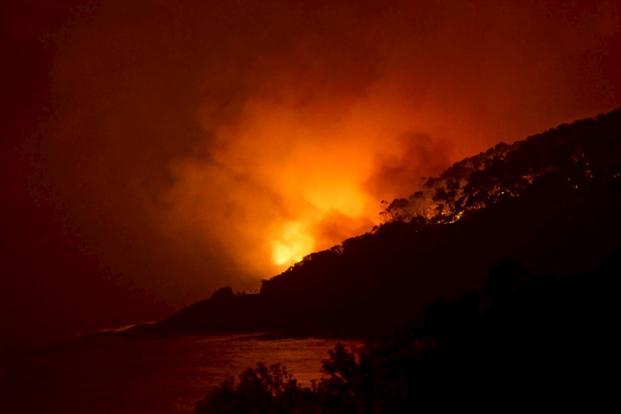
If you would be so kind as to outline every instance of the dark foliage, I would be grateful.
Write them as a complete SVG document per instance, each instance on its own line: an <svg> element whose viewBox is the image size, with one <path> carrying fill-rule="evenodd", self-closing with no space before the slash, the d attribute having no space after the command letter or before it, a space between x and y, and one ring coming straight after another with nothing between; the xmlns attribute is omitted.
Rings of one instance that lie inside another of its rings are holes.
<svg viewBox="0 0 621 414"><path fill-rule="evenodd" d="M507 261L493 268L483 289L449 301L440 298L427 308L424 320L421 324L400 331L378 342L370 343L355 355L338 346L331 352L323 367L326 377L310 388L302 388L279 365L268 369L262 365L244 372L236 385L231 380L209 394L197 407L196 414L217 413L384 413L445 412L449 410L494 412L581 409L597 412L615 402L616 390L612 355L619 303L616 297L621 273L621 254L616 253L594 272L567 276L529 274L513 262Z"/></svg>
<svg viewBox="0 0 621 414"><path fill-rule="evenodd" d="M246 370L240 375L237 385L232 378L225 382L205 400L198 403L196 412L201 414L214 413L294 413L305 407L315 405L315 399L314 390L300 387L283 366L277 364L269 367L259 363L256 368Z"/></svg>

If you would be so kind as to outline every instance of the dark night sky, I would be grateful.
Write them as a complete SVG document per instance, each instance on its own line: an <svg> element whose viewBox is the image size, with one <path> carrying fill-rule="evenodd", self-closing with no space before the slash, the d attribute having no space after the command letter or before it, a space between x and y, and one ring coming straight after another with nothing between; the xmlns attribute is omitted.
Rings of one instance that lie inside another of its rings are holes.
<svg viewBox="0 0 621 414"><path fill-rule="evenodd" d="M70 332L158 318L180 306L207 296L216 288L228 283L239 289L251 289L304 254L370 228L377 220L380 200L411 193L420 177L436 173L448 164L498 142L518 139L560 123L605 112L621 104L621 4L617 1L410 1L406 2L272 1L10 1L1 3L2 139L0 146L1 221L3 232L0 253L0 322L10 334Z"/></svg>

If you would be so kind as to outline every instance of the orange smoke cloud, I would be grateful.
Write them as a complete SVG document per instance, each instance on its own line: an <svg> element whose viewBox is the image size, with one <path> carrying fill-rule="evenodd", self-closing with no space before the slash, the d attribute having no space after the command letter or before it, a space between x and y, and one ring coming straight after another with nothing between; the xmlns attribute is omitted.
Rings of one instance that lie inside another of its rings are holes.
<svg viewBox="0 0 621 414"><path fill-rule="evenodd" d="M219 244L245 271L258 276L266 276L294 263L313 251L337 244L345 238L370 230L379 220L380 196L390 198L416 187L415 177L434 172L448 163L448 145L437 146L425 135L403 133L419 130L422 124L431 125L429 117L421 122L412 116L408 108L400 109L386 100L399 98L385 95L381 88L345 105L331 103L332 90L324 90L324 95L302 105L298 104L300 96L290 92L290 85L282 85L287 99L253 98L246 102L233 122L211 125L199 115L211 139L201 143L196 156L176 160L172 166L176 182L167 197L167 202L173 206L171 221L177 225L194 227L213 243ZM407 164L400 177L390 177L384 168L400 168Z"/></svg>
<svg viewBox="0 0 621 414"><path fill-rule="evenodd" d="M8 0L2 12L5 79L10 79L3 108L7 131L0 142L4 217L9 236L0 263L8 264L10 284L3 302L10 307L0 313L14 319L14 309L38 308L40 327L50 322L85 324L88 317L104 325L161 317L172 309L206 296L225 283L237 288L257 288L257 277L268 277L309 253L364 231L377 223L381 200L412 193L422 177L436 173L450 163L504 140L511 141L559 123L601 113L621 104L621 9L618 1L546 0L406 0L382 1L296 0L166 1L70 0L61 2ZM104 305L115 296L114 307Z"/></svg>
<svg viewBox="0 0 621 414"><path fill-rule="evenodd" d="M234 39L247 47L224 50L220 63L206 69L203 101L196 114L203 133L192 154L177 158L171 163L174 183L163 196L170 208L164 221L171 229L194 229L206 245L218 247L243 274L264 278L301 259L304 255L370 229L379 219L380 200L408 194L417 188L421 177L437 173L450 162L477 151L503 137L516 138L524 128L520 111L520 91L530 89L528 126L541 125L535 115L553 99L566 100L572 93L554 78L561 64L549 55L549 48L514 43L516 32L494 8L479 10L463 4L449 8L443 3L419 3L409 9L412 25L405 24L400 13L382 10L382 20L371 19L340 7L320 16L321 34L300 21L301 29L279 21L274 31L288 34L275 44L274 38ZM516 25L532 11L512 6ZM536 38L546 31L543 19L535 32L523 31L526 37ZM468 19L478 24L490 24L473 34ZM293 13L294 22L299 16L293 10L276 8L274 13ZM598 25L602 10L595 10L591 24ZM554 21L555 27L569 30L568 21ZM585 43L577 34L566 37ZM226 88L235 84L235 94ZM589 41L579 47L591 47Z"/></svg>

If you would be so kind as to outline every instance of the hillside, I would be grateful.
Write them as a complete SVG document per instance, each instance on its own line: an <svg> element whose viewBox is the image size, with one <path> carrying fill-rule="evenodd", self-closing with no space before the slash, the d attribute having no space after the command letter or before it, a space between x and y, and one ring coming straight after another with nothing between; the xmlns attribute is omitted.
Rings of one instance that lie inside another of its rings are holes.
<svg viewBox="0 0 621 414"><path fill-rule="evenodd" d="M384 333L423 315L423 307L438 297L455 297L481 284L491 267L509 258L528 270L530 274L573 274L592 271L606 257L620 247L621 212L621 108L608 114L558 127L510 145L500 144L483 153L456 163L437 177L429 178L415 194L389 203L383 213L386 222L369 233L346 240L340 245L308 256L281 274L263 282L260 294L236 294L229 288L221 289L210 298L183 309L166 320L139 330L167 334L263 331L293 335L325 335L364 336Z"/></svg>
<svg viewBox="0 0 621 414"><path fill-rule="evenodd" d="M354 352L338 344L323 361L323 377L312 387L301 385L287 368L279 364L268 366L260 363L208 392L196 407L196 414L253 412L276 413L396 413L461 411L469 409L479 412L513 411L517 408L527 411L535 406L548 408L555 412L583 407L588 411L605 411L617 399L612 384L605 372L613 369L611 363L616 355L614 335L619 307L617 296L621 266L621 252L617 251L592 272L569 275L531 275L515 263L505 262L491 269L483 287L448 301L440 298L427 306L424 316L417 324L405 326L391 334L367 342Z"/></svg>

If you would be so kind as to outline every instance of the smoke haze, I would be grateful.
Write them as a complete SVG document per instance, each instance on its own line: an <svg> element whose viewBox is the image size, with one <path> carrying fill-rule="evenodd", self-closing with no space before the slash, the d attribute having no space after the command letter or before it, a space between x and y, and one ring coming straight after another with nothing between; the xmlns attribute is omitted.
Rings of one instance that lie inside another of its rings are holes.
<svg viewBox="0 0 621 414"><path fill-rule="evenodd" d="M175 308L209 295L214 289L228 283L238 289L257 289L259 280L277 273L308 253L368 230L379 221L380 200L410 194L424 177L502 140L509 142L558 124L612 109L621 104L621 5L615 1L419 1L363 2L237 1L217 2L189 0L181 3L158 1L69 1L61 5L35 1L4 2L2 18L3 81L7 83L1 107L7 120L1 148L4 236L2 244L2 324L55 331L69 331L161 317Z"/></svg>

